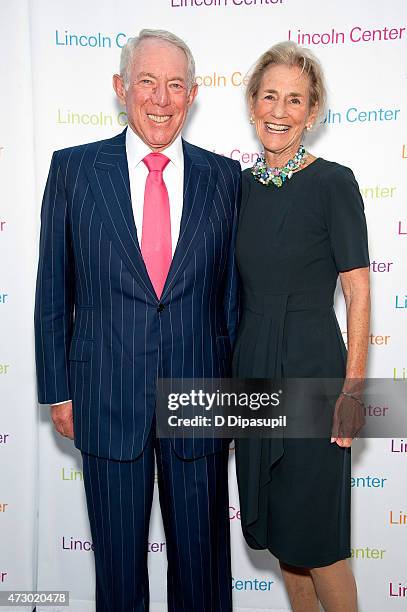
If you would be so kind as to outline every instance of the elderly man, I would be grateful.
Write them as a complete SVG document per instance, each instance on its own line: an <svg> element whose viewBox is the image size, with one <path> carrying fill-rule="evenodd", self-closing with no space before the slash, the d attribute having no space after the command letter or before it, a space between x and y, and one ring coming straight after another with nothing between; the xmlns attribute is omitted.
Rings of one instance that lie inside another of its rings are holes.
<svg viewBox="0 0 407 612"><path fill-rule="evenodd" d="M183 41L167 31L144 30L123 47L120 74L113 77L114 90L127 112L129 129L110 139L54 152L43 202L36 307L36 349L39 401L51 405L52 419L59 434L72 438L82 453L85 489L95 554L96 576L96 607L98 612L144 611L149 609L147 559L149 523L154 483L154 455L157 461L159 494L166 537L168 609L175 612L226 612L232 609L229 539L227 477L228 442L220 440L168 440L155 437L155 396L158 377L227 377L237 321L238 301L234 245L240 189L240 164L182 141L181 132L197 93L192 53Z"/></svg>

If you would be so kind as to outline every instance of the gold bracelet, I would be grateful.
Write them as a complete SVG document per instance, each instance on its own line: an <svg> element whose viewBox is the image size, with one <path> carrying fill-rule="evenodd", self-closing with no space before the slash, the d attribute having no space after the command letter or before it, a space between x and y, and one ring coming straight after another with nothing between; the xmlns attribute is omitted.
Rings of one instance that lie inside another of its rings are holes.
<svg viewBox="0 0 407 612"><path fill-rule="evenodd" d="M343 395L351 398L358 402L359 404L364 405L363 400L362 400L356 396L351 393L343 391L341 391L342 396Z"/></svg>

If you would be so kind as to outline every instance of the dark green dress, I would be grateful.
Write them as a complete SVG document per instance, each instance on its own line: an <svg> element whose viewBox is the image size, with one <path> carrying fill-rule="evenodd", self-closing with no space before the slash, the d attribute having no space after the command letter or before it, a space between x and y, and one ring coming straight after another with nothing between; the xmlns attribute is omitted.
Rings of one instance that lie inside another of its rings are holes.
<svg viewBox="0 0 407 612"><path fill-rule="evenodd" d="M369 266L366 225L362 200L352 170L318 157L313 163L297 173L280 188L265 186L256 181L248 169L243 172L242 204L236 246L236 253L243 291L242 316L233 359L234 375L241 378L310 377L325 378L345 376L346 350L333 307L333 298L339 272ZM269 549L280 561L299 567L320 567L350 556L350 486L351 452L325 439L285 439L236 440L236 460L243 533L250 548Z"/></svg>

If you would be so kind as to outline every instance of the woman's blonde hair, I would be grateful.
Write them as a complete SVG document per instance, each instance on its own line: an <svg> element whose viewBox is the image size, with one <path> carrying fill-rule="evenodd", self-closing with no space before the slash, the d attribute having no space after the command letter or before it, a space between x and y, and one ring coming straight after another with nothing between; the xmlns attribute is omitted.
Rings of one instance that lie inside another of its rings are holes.
<svg viewBox="0 0 407 612"><path fill-rule="evenodd" d="M271 65L283 65L291 67L297 66L304 73L309 77L310 83L310 96L309 103L311 109L318 103L318 114L323 115L326 102L326 90L325 81L322 68L319 61L316 57L310 50L300 46L293 41L279 42L263 53L252 69L247 86L246 97L249 108L257 96L264 73Z"/></svg>

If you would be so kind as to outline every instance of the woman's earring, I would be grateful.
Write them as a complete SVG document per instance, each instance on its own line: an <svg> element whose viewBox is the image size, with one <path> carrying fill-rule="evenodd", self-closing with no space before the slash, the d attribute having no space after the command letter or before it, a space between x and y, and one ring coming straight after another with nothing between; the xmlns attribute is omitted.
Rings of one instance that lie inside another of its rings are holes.
<svg viewBox="0 0 407 612"><path fill-rule="evenodd" d="M255 121L254 123L254 119L253 116L250 116L250 124L253 125L254 125Z"/></svg>
<svg viewBox="0 0 407 612"><path fill-rule="evenodd" d="M312 129L313 125L311 124L310 124L306 126L306 130L309 131Z"/></svg>

